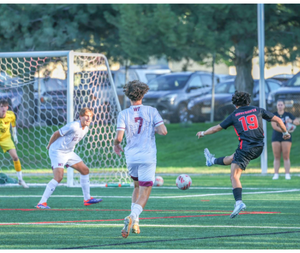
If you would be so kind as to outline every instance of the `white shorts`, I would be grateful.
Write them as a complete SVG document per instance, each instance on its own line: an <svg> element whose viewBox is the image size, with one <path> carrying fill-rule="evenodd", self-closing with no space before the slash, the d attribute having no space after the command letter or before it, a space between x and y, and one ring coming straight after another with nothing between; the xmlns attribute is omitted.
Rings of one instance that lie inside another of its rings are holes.
<svg viewBox="0 0 300 253"><path fill-rule="evenodd" d="M73 152L65 153L49 151L49 154L51 162L52 169L59 168L64 168L64 166L71 166L78 163L82 161L82 160L77 154Z"/></svg>
<svg viewBox="0 0 300 253"><path fill-rule="evenodd" d="M129 173L130 176L132 177L134 181L138 181L140 186L153 186L154 178L155 180L156 163L128 163L127 166Z"/></svg>

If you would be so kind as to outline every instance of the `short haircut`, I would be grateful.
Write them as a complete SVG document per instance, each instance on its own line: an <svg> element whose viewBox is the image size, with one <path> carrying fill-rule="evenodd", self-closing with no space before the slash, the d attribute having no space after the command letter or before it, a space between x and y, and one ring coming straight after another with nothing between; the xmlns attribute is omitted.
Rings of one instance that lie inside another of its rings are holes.
<svg viewBox="0 0 300 253"><path fill-rule="evenodd" d="M243 92L235 91L234 95L232 97L232 103L236 106L246 106L250 104L251 100L251 95L249 93L245 92Z"/></svg>
<svg viewBox="0 0 300 253"><path fill-rule="evenodd" d="M142 99L144 95L148 92L149 88L147 84L144 83L137 80L133 80L135 81L128 82L123 88L123 90L126 96L132 101L138 101Z"/></svg>
<svg viewBox="0 0 300 253"><path fill-rule="evenodd" d="M282 102L285 106L285 101L281 99L279 99L276 104L278 104L278 102Z"/></svg>
<svg viewBox="0 0 300 253"><path fill-rule="evenodd" d="M8 101L4 99L0 99L0 105L5 106L9 106L9 105Z"/></svg>
<svg viewBox="0 0 300 253"><path fill-rule="evenodd" d="M93 116L94 114L94 113L92 109L85 107L81 109L79 115L80 116L85 116L87 112L88 114L88 112L92 113Z"/></svg>

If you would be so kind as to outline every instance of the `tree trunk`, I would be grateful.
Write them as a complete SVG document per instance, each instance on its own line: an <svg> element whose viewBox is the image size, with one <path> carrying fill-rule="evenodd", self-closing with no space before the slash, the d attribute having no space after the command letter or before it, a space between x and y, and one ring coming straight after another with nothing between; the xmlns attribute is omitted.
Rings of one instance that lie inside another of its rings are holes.
<svg viewBox="0 0 300 253"><path fill-rule="evenodd" d="M252 69L252 55L247 54L236 49L236 56L234 62L236 67L237 75L235 81L235 87L237 91L241 91L249 93L252 98L253 88L253 84L254 86L252 75L251 73Z"/></svg>

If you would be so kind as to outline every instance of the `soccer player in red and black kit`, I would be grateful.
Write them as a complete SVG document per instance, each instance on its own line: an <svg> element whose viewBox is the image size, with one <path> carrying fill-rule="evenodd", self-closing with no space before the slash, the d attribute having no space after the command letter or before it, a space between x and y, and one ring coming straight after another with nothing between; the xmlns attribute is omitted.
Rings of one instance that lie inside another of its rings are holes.
<svg viewBox="0 0 300 253"><path fill-rule="evenodd" d="M224 129L226 129L230 126L234 127L235 131L239 138L239 144L234 154L224 157L216 158L211 154L207 148L203 151L206 158L206 166L212 166L213 164L224 165L231 165L231 180L233 189L233 193L236 203L230 218L235 218L242 210L246 209L246 205L242 201L242 186L240 181L240 177L243 170L245 170L250 161L259 157L263 151L264 145L264 136L262 120L263 119L276 122L282 131L284 139L289 139L290 135L287 131L283 121L272 113L265 110L265 109L253 106L249 106L250 102L251 102L249 93L236 91L232 98L232 102L236 108L225 120L218 125L212 127L205 131L199 131L196 135L199 139L206 135L213 134Z"/></svg>

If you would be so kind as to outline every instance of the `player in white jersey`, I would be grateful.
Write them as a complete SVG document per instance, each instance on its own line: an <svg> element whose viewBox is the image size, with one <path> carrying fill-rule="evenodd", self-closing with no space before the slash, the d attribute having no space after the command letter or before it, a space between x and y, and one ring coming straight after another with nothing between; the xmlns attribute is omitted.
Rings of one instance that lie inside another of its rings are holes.
<svg viewBox="0 0 300 253"><path fill-rule="evenodd" d="M155 133L162 135L167 135L167 130L161 117L156 108L142 105L142 99L149 89L148 85L136 80L125 85L124 88L125 95L131 100L131 107L124 110L119 113L117 127L117 133L114 142L114 150L117 155L121 156L121 151L123 151L121 144L125 131L127 144L125 150L126 161L129 174L134 181L134 188L132 196L131 212L129 216L125 217L124 222L124 226L122 230L122 237L127 238L131 229L133 233L140 233L139 224L139 217L149 198L155 177L156 163L156 152Z"/></svg>
<svg viewBox="0 0 300 253"><path fill-rule="evenodd" d="M50 138L49 143L47 147L51 161L51 165L53 170L54 177L48 184L41 199L36 207L39 209L51 209L47 204L48 199L54 191L56 187L61 181L63 179L64 169L64 165L69 166L81 173L80 174L80 183L82 188L84 199L84 205L86 206L98 203L102 201L102 199L95 199L90 196L89 171L89 168L85 165L81 159L74 151L76 144L87 134L93 115L93 111L88 108L82 108L79 114L80 120L69 123L55 132Z"/></svg>

